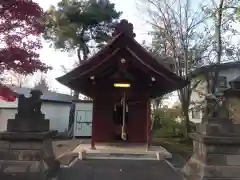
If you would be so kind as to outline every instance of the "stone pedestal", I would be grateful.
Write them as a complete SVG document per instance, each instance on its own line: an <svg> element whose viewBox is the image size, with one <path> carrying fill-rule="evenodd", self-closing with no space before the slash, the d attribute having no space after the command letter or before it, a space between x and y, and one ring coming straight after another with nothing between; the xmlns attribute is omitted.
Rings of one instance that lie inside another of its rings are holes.
<svg viewBox="0 0 240 180"><path fill-rule="evenodd" d="M52 137L56 134L55 130L50 132L35 133L25 132L6 132L0 133L0 176L6 176L6 174L16 174L16 176L24 176L25 178L36 179L44 179L47 174L46 171L50 169L53 170L59 168L59 165L55 158L52 147Z"/></svg>
<svg viewBox="0 0 240 180"><path fill-rule="evenodd" d="M30 121L26 120L20 120L20 121L17 119L9 119L8 122L7 127L7 131L12 132L47 132L49 129L49 124L50 124L49 120L41 120L37 121L33 120Z"/></svg>
<svg viewBox="0 0 240 180"><path fill-rule="evenodd" d="M185 166L183 170L186 179L189 180L240 180L240 126L232 123L229 119L214 118L210 118L207 122L197 125L197 132L193 134L190 134L190 137L193 141L193 155Z"/></svg>
<svg viewBox="0 0 240 180"><path fill-rule="evenodd" d="M9 119L7 125L7 131L10 132L45 132L49 131L49 129L50 123L48 119L45 119L45 115L40 113L38 114L31 114L29 113L27 117L17 113L15 116L15 119Z"/></svg>
<svg viewBox="0 0 240 180"><path fill-rule="evenodd" d="M31 179L40 180L56 176L60 167L60 163L55 159L55 157L52 146L52 137L56 135L58 131L49 131L49 120L45 120L45 115L41 112L41 108L42 102L41 98L42 92L38 90L30 90L31 97L27 98L23 95L19 95L18 100L18 113L16 114L14 119L8 119L7 130L8 131L0 133L0 179L5 179L1 177L6 177L6 175L11 175L16 174L15 179L20 177L23 179Z"/></svg>

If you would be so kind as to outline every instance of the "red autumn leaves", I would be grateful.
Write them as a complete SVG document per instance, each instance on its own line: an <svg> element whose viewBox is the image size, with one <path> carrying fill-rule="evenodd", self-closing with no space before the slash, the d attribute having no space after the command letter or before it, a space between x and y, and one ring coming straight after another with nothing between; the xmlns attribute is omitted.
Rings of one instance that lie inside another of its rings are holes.
<svg viewBox="0 0 240 180"><path fill-rule="evenodd" d="M42 46L40 36L44 31L44 24L40 22L43 15L43 11L41 7L36 3L31 0L0 0L0 75L5 70L11 70L18 73L23 74L30 74L38 71L46 72L50 67L40 61L38 51ZM16 97L15 93L11 91L12 90L7 87L0 84L0 99L8 101L15 101Z"/></svg>
<svg viewBox="0 0 240 180"><path fill-rule="evenodd" d="M43 14L42 8L36 3L30 0L0 0L0 70L12 70L18 73L25 74L30 74L39 70L42 71L47 71L50 67L40 61L38 51L42 47L41 44L40 35L44 30L44 26L41 22L41 18Z"/></svg>
<svg viewBox="0 0 240 180"><path fill-rule="evenodd" d="M17 96L15 92L14 92L9 88L0 84L0 99L1 99L8 102L14 102L16 100L16 96Z"/></svg>

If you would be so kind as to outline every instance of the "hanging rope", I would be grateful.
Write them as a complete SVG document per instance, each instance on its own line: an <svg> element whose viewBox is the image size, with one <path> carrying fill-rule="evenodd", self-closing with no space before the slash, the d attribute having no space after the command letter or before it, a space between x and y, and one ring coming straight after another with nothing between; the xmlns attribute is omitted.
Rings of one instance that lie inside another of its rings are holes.
<svg viewBox="0 0 240 180"><path fill-rule="evenodd" d="M127 140L126 127L126 118L125 120L126 112L126 96L125 91L122 99L123 100L121 100L123 108L123 119L122 123L123 121L122 126L122 135L121 136L123 140Z"/></svg>

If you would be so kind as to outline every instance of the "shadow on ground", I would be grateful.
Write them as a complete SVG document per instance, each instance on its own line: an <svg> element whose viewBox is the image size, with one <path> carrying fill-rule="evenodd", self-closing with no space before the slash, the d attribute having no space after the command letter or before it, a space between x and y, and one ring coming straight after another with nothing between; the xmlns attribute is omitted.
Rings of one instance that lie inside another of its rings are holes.
<svg viewBox="0 0 240 180"><path fill-rule="evenodd" d="M168 162L172 164L175 168L182 169L186 163L187 161L180 156L181 155L176 154L172 154L172 158L167 160L169 161Z"/></svg>
<svg viewBox="0 0 240 180"><path fill-rule="evenodd" d="M183 180L180 176L169 164L164 161L134 160L92 160L82 161L78 160L71 168L62 168L58 177L59 180L105 180L109 179L110 180L137 180L135 179L142 180L157 180L161 179L165 180L169 179L174 180Z"/></svg>

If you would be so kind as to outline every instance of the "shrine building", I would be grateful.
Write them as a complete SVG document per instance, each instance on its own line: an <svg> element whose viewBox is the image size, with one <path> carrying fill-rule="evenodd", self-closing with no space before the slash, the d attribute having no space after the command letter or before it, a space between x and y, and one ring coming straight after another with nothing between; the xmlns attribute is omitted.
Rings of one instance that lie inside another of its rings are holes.
<svg viewBox="0 0 240 180"><path fill-rule="evenodd" d="M148 143L151 125L151 114L150 99L159 97L176 90L182 88L188 84L188 81L181 78L174 73L157 60L149 53L134 39L135 35L133 32L133 25L123 19L116 27L113 35L113 39L103 48L92 57L85 61L79 66L61 77L57 78L60 83L93 99L92 130L92 148L95 148L95 143L108 142L117 142L121 141L133 143Z"/></svg>

